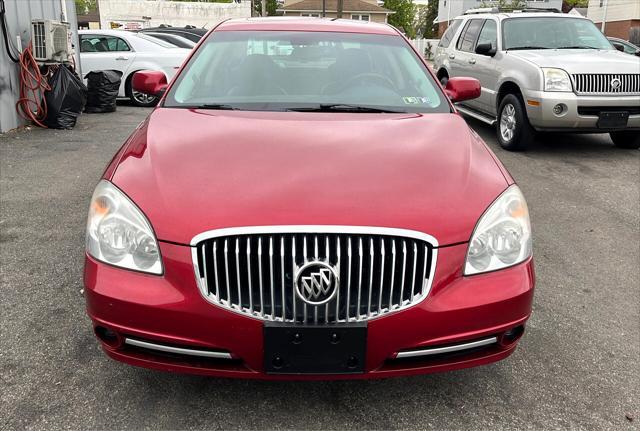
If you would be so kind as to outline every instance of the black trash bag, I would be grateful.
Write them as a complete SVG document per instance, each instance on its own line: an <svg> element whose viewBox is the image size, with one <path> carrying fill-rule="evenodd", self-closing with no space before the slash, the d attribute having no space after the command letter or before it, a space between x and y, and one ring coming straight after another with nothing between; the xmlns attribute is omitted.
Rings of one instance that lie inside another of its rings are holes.
<svg viewBox="0 0 640 431"><path fill-rule="evenodd" d="M86 102L87 92L87 88L77 75L72 72L65 66L60 66L54 71L53 75L49 78L48 82L51 89L45 92L44 96L47 104L47 115L44 122L49 128L62 129L72 129L75 125L78 117L83 110Z"/></svg>
<svg viewBox="0 0 640 431"><path fill-rule="evenodd" d="M92 71L86 75L88 82L88 97L85 112L90 113L97 113L112 112L116 110L116 100L121 82L122 72L115 70L103 70L99 71Z"/></svg>

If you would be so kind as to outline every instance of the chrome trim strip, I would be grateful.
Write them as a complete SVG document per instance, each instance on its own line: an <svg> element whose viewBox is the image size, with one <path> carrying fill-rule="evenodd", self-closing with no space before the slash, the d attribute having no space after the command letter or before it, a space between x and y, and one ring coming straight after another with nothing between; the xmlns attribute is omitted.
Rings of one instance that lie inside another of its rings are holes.
<svg viewBox="0 0 640 431"><path fill-rule="evenodd" d="M495 125L497 120L493 119L470 110L470 109L464 107L460 105L456 104L455 107L459 112L463 114L471 117L487 124L491 126Z"/></svg>
<svg viewBox="0 0 640 431"><path fill-rule="evenodd" d="M489 338L466 343L443 347L430 348L415 350L397 352L396 359L413 357L426 356L444 353L454 352L473 348L497 343L497 337L493 337Z"/></svg>
<svg viewBox="0 0 640 431"><path fill-rule="evenodd" d="M430 243L434 248L438 248L438 241L432 236L422 232L408 229L382 227L364 226L334 225L274 225L272 226L255 226L224 228L206 231L195 236L191 241L190 246L194 247L200 242L204 240L227 236L258 234L272 234L303 233L322 234L326 233L341 234L358 234L369 235L373 234L393 236L406 237L421 240Z"/></svg>
<svg viewBox="0 0 640 431"><path fill-rule="evenodd" d="M130 338L125 338L124 343L130 345L145 348L152 350L195 356L224 359L232 359L231 353L226 352L210 351L189 349L170 346L148 342Z"/></svg>
<svg viewBox="0 0 640 431"><path fill-rule="evenodd" d="M420 297L410 298L407 304L401 303L398 307L381 314L373 313L367 316L367 310L360 312L361 306L367 307L367 304L361 304L361 296L363 285L362 275L363 265L363 249L362 238L359 238L359 258L358 291L357 306L355 316L349 316L349 307L345 319L337 319L341 323L364 320L370 320L417 305L427 298L431 290L437 264L438 242L433 236L419 231L397 228L365 226L331 225L274 225L272 226L255 226L224 228L207 231L194 236L190 243L196 283L201 294L206 301L229 311L259 320L265 320L265 316L261 316L254 310L244 309L231 304L230 295L226 301L221 301L214 295L208 292L206 281L199 276L198 251L197 245L202 241L228 236L247 235L292 234L304 233L313 234L338 234L381 235L403 237L422 241L427 243L432 247L431 256L431 262L426 288ZM225 238L224 244L225 262L225 268L228 264L228 239ZM289 321L281 316L269 316L274 321ZM303 303L303 320L307 322L307 306ZM258 246L258 255L262 254L261 237ZM229 293L228 266L225 271L227 275L227 290ZM262 278L261 258L259 260L260 281ZM305 242L303 249L306 261L307 247ZM296 312L296 297L294 292L294 312ZM295 268L295 253L293 263ZM425 270L427 261L425 257Z"/></svg>

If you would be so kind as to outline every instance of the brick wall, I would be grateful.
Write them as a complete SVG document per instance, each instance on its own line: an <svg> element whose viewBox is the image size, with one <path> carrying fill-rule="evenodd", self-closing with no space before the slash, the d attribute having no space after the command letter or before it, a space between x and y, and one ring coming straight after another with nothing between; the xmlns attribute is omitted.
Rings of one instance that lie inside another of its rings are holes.
<svg viewBox="0 0 640 431"><path fill-rule="evenodd" d="M438 25L438 36L440 39L448 27L448 23L445 21L443 22L439 22Z"/></svg>
<svg viewBox="0 0 640 431"><path fill-rule="evenodd" d="M615 37L626 40L630 40L633 33L636 38L639 32L638 30L632 31L632 28L640 29L640 20L626 20L624 21L612 21L606 22L605 27L605 34L608 36ZM595 25L599 28L601 27L601 23L596 21ZM640 42L639 40L631 40L631 42L637 44Z"/></svg>

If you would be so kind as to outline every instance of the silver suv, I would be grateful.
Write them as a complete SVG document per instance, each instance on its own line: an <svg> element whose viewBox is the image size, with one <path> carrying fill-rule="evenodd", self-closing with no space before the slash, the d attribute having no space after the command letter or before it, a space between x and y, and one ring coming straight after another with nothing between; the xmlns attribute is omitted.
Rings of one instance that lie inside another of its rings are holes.
<svg viewBox="0 0 640 431"><path fill-rule="evenodd" d="M434 60L434 71L444 85L450 76L471 76L481 81L481 96L457 106L462 113L496 126L498 141L506 150L524 150L532 141L536 131L608 133L616 146L624 148L640 148L640 58L627 55L615 49L593 23L587 19L561 13L530 11L502 13L494 9L470 11L452 21L439 43Z"/></svg>

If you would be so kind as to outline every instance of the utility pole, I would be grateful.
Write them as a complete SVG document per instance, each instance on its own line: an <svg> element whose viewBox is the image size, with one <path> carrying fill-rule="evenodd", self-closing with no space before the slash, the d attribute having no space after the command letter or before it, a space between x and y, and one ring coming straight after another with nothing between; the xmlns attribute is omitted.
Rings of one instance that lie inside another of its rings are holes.
<svg viewBox="0 0 640 431"><path fill-rule="evenodd" d="M267 0L262 0L262 11L261 15L264 17L267 16Z"/></svg>
<svg viewBox="0 0 640 431"><path fill-rule="evenodd" d="M603 19L601 25L601 31L604 35L605 31L605 27L607 16L607 12L608 0L604 0L604 10Z"/></svg>
<svg viewBox="0 0 640 431"><path fill-rule="evenodd" d="M326 17L326 0L322 0L322 17Z"/></svg>
<svg viewBox="0 0 640 431"><path fill-rule="evenodd" d="M342 18L343 6L343 0L337 0L337 18Z"/></svg>

